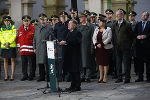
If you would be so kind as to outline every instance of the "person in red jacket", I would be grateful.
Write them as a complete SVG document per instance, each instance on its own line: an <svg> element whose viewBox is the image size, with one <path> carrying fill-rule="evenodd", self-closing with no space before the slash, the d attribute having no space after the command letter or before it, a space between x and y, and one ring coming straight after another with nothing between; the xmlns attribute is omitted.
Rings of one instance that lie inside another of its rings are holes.
<svg viewBox="0 0 150 100"><path fill-rule="evenodd" d="M35 25L34 27L31 23L30 25L31 19L31 17L27 15L24 15L22 18L23 25L19 28L18 33L17 42L17 46L19 50L21 56L22 66L22 72L23 76L21 80L22 81L29 80L29 81L33 80L33 77L35 77L36 61L35 52L34 54L33 45L33 39L35 31ZM29 76L28 73L28 64L29 66Z"/></svg>

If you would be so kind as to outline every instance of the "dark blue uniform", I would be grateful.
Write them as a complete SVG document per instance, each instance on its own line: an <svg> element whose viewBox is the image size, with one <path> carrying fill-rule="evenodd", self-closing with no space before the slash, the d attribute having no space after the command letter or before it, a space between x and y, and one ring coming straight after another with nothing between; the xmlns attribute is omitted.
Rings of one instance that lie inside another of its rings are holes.
<svg viewBox="0 0 150 100"><path fill-rule="evenodd" d="M66 38L69 31L68 28L68 21L64 22L66 23L59 22L55 25L54 30L55 33L54 33L57 40L60 42L63 40L64 41L66 41ZM62 46L58 44L57 47L57 51L56 55L57 63L56 62L57 66L56 67L58 80L62 81L60 80L62 80L62 76L63 70L62 71L64 59L64 46Z"/></svg>
<svg viewBox="0 0 150 100"><path fill-rule="evenodd" d="M65 41L66 39L67 33L69 32L68 27L68 22L62 23L63 22L58 22L55 26L54 28L56 40L57 39L59 42L63 40Z"/></svg>

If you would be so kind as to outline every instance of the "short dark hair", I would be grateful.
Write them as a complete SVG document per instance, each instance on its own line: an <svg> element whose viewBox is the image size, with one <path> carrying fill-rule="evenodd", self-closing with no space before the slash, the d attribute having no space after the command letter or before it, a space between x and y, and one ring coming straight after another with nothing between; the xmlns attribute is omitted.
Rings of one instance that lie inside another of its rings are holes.
<svg viewBox="0 0 150 100"><path fill-rule="evenodd" d="M24 15L22 18L22 20L31 20L31 17L28 15Z"/></svg>
<svg viewBox="0 0 150 100"><path fill-rule="evenodd" d="M41 13L40 12L39 17L47 17L47 15L43 13Z"/></svg>

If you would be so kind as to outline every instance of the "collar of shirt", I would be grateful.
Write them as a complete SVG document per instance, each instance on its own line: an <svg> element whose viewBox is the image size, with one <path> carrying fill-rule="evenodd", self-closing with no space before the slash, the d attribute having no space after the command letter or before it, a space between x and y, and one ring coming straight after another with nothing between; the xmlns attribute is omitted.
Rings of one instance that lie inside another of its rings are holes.
<svg viewBox="0 0 150 100"><path fill-rule="evenodd" d="M123 18L122 20L118 20L118 23L121 23L119 24L123 23Z"/></svg>
<svg viewBox="0 0 150 100"><path fill-rule="evenodd" d="M70 30L70 32L73 32L73 30Z"/></svg>
<svg viewBox="0 0 150 100"><path fill-rule="evenodd" d="M131 24L134 24L136 22L134 21L130 21Z"/></svg>
<svg viewBox="0 0 150 100"><path fill-rule="evenodd" d="M144 29L147 23L147 21L143 21L142 20L142 25L143 23L144 22Z"/></svg>
<svg viewBox="0 0 150 100"><path fill-rule="evenodd" d="M24 29L28 29L28 26L24 26Z"/></svg>
<svg viewBox="0 0 150 100"><path fill-rule="evenodd" d="M26 27L23 29L26 31L29 29Z"/></svg>
<svg viewBox="0 0 150 100"><path fill-rule="evenodd" d="M113 20L106 19L108 20L105 22L113 22Z"/></svg>
<svg viewBox="0 0 150 100"><path fill-rule="evenodd" d="M143 21L142 22L143 25L143 22L145 22L146 25L147 21Z"/></svg>
<svg viewBox="0 0 150 100"><path fill-rule="evenodd" d="M87 25L87 21L86 23L82 23L82 25Z"/></svg>

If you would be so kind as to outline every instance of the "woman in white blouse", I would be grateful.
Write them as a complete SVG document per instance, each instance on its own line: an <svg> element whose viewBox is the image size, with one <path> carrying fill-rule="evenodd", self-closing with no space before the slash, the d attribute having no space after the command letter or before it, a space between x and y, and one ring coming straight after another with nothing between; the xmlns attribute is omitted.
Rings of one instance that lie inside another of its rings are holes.
<svg viewBox="0 0 150 100"><path fill-rule="evenodd" d="M96 61L99 67L100 75L100 77L98 83L106 83L107 81L107 74L109 67L109 53L113 46L111 42L112 37L112 33L111 28L107 27L106 26L106 21L104 17L99 17L99 27L96 28L93 35L93 44L95 45L96 53L95 51L96 55Z"/></svg>

